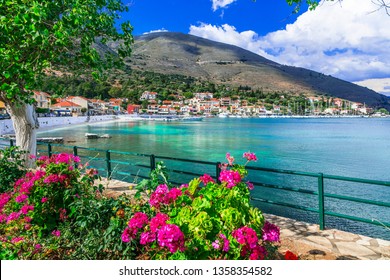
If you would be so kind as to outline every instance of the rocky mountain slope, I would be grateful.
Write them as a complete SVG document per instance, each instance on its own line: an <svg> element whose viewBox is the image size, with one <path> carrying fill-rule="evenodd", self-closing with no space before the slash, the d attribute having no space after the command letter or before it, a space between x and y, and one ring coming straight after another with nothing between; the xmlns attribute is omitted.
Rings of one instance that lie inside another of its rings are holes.
<svg viewBox="0 0 390 280"><path fill-rule="evenodd" d="M382 107L390 109L390 99L367 88L320 73L303 68L281 65L256 54L235 46L217 42L186 34L169 32L147 34L136 37L132 56L126 63L133 69L144 71L149 71L166 74L180 74L211 81L217 83L229 84L235 86L249 86L253 89L259 88L265 91L282 91L306 95L319 94L328 95L366 104L378 108ZM107 44L110 49L115 50L117 45Z"/></svg>

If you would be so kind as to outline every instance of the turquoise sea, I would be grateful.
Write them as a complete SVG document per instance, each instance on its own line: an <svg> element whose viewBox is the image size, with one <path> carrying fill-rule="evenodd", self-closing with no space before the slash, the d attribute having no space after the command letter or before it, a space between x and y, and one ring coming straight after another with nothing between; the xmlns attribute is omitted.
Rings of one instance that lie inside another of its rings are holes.
<svg viewBox="0 0 390 280"><path fill-rule="evenodd" d="M390 181L390 118L310 118L304 119L292 118L206 118L201 121L194 122L132 121L122 121L73 126L39 132L38 137L64 137L68 145L106 149L210 161L224 161L227 152L243 163L242 154L246 151L255 152L259 160L250 164L254 166L283 169L379 180ZM354 183L333 182L325 180L325 192L390 202L390 187L378 186L370 186ZM380 221L390 222L390 208L362 205L352 202L339 201L328 197L325 202L326 209L342 213ZM317 179L264 173L249 175L250 180L313 190L317 188ZM328 217L326 221L328 226L390 240L390 229ZM316 207L318 199L305 195L286 193L259 187L253 191L253 195L272 200L282 200L310 207ZM318 218L315 214L279 206L270 206L259 203L255 204L263 211L316 223ZM85 133L108 134L113 138L90 140L85 139Z"/></svg>

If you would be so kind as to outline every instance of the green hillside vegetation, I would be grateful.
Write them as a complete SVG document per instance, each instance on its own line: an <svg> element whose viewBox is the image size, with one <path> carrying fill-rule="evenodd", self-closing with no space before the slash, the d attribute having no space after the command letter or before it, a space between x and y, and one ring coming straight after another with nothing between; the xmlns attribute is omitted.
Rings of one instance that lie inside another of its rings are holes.
<svg viewBox="0 0 390 280"><path fill-rule="evenodd" d="M53 98L57 97L76 96L106 100L110 98L126 98L128 99L124 106L128 104L141 104L140 97L144 91L152 91L158 93L158 100L176 100L180 95L187 99L192 98L194 93L199 92L209 92L213 93L215 98L228 97L235 99L248 100L248 105L263 104L267 110L272 109L274 105L282 106L281 110L289 108L294 112L302 114L313 105L306 99L304 94L298 94L289 92L262 90L264 89L253 89L249 86L231 86L224 84L217 84L192 77L175 74L163 74L151 72L146 72L128 69L124 71L115 71L104 81L99 82L95 80L86 78L82 76L68 75L57 76L53 75L43 77L38 89L51 94ZM324 108L330 102L331 97L322 96ZM319 102L316 106L322 106Z"/></svg>

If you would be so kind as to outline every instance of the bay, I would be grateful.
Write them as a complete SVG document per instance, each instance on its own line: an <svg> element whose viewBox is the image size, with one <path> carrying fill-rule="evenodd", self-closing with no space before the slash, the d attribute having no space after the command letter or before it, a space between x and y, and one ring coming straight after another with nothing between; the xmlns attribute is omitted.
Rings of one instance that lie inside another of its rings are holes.
<svg viewBox="0 0 390 280"><path fill-rule="evenodd" d="M251 166L292 170L377 180L390 181L390 118L310 118L306 119L292 118L206 118L199 122L121 121L73 126L40 132L38 137L63 137L73 145L92 148L150 154L188 159L224 162L227 151L236 158L236 162L245 163L242 154L247 151L255 152L259 161L250 163ZM390 202L390 187L325 180L325 192L330 193L386 202ZM363 205L359 203L342 201L326 197L325 204L327 211L335 212L383 222L390 222L390 209L385 207ZM317 191L317 178L313 178L256 172L249 174L249 179L253 181ZM383 226L375 226L327 216L327 226L390 240L390 230ZM307 207L318 208L318 198L305 195L256 187L252 195L271 200L280 200ZM254 202L262 211L306 221L318 223L318 215L299 210L278 206ZM113 138L90 140L85 139L85 133L108 134ZM214 174L216 168L202 169L187 164L187 169ZM188 182L191 176L184 178L175 177L183 183ZM167 165L172 164L166 160Z"/></svg>

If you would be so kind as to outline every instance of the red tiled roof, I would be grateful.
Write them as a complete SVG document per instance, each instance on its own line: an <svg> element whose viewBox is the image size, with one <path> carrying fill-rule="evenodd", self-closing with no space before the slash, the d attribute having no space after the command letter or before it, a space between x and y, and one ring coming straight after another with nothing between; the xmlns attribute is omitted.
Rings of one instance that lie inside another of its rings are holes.
<svg viewBox="0 0 390 280"><path fill-rule="evenodd" d="M65 107L82 107L70 101L63 101L58 103L57 103L51 106L54 107L60 107L58 108Z"/></svg>

